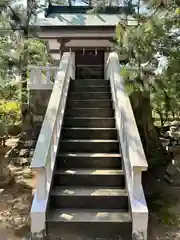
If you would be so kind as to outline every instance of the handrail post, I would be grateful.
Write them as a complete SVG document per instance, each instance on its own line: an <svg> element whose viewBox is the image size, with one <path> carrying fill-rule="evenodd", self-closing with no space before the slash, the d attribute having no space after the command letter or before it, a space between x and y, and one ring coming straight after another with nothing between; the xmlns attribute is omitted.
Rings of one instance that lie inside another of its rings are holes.
<svg viewBox="0 0 180 240"><path fill-rule="evenodd" d="M140 199L141 195L141 187L140 187L142 184L142 172L140 168L136 168L132 169L132 190L133 198L137 200Z"/></svg>
<svg viewBox="0 0 180 240"><path fill-rule="evenodd" d="M29 79L30 83L30 84L34 84L35 74L35 72L33 68L31 68L30 71L30 81Z"/></svg>
<svg viewBox="0 0 180 240"><path fill-rule="evenodd" d="M42 74L41 69L40 69L33 67L30 69L30 84L35 85L39 83L40 82L42 82Z"/></svg>
<svg viewBox="0 0 180 240"><path fill-rule="evenodd" d="M44 200L46 199L47 183L46 185L47 181L47 177L46 170L45 168L40 168L42 169L38 169L37 174L37 188L36 186L37 194L37 200L39 201Z"/></svg>
<svg viewBox="0 0 180 240"><path fill-rule="evenodd" d="M46 79L45 84L50 84L51 82L51 69L49 68L47 68L46 73Z"/></svg>

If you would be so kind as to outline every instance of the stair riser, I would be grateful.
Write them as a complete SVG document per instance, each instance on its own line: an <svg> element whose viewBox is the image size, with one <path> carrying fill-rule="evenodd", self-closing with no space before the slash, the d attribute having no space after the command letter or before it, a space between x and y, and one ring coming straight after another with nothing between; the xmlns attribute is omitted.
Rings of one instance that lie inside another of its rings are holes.
<svg viewBox="0 0 180 240"><path fill-rule="evenodd" d="M105 101L99 101L101 100L93 101L77 101L79 100L69 101L68 99L67 105L68 109L69 107L72 108L104 108L108 109L106 108L111 108L112 106L112 102L111 100Z"/></svg>
<svg viewBox="0 0 180 240"><path fill-rule="evenodd" d="M89 100L87 99L91 100L93 99L102 100L111 100L111 93L109 92L70 92L69 96L67 97L71 100Z"/></svg>
<svg viewBox="0 0 180 240"><path fill-rule="evenodd" d="M117 131L116 129L112 130L97 130L99 129L93 130L89 129L85 130L75 129L63 129L62 132L62 139L95 139L107 139L116 140L117 138Z"/></svg>
<svg viewBox="0 0 180 240"><path fill-rule="evenodd" d="M52 237L51 240L55 240L57 236L59 240L61 238L64 240L93 240L97 239L102 240L131 240L132 238L131 234L132 232L132 224L128 222L116 222L112 223L106 222L94 222L96 223L90 222L72 222L69 221L65 222L47 222L47 231L48 233L52 233ZM104 238L106 239L101 239Z"/></svg>
<svg viewBox="0 0 180 240"><path fill-rule="evenodd" d="M51 209L66 208L74 208L79 209L77 208L92 209L115 209L128 210L128 197L126 196L61 196L54 195L50 196L50 205Z"/></svg>
<svg viewBox="0 0 180 240"><path fill-rule="evenodd" d="M66 152L83 153L81 152L92 153L119 153L119 143L117 142L60 142L60 146L59 150L61 153Z"/></svg>
<svg viewBox="0 0 180 240"><path fill-rule="evenodd" d="M121 160L120 158L116 158L94 157L85 158L79 157L65 157L67 158L62 157L58 157L57 162L57 168L82 168L101 169L106 169L110 168L115 169L120 169L122 168L121 164Z"/></svg>
<svg viewBox="0 0 180 240"><path fill-rule="evenodd" d="M65 114L66 117L114 117L114 109L82 109L72 108L74 109L68 108Z"/></svg>
<svg viewBox="0 0 180 240"><path fill-rule="evenodd" d="M64 127L82 127L87 128L85 127L90 128L115 128L115 120L114 118L106 119L89 119L91 118L83 119L65 118L64 121Z"/></svg>
<svg viewBox="0 0 180 240"><path fill-rule="evenodd" d="M99 79L103 79L104 77L104 69L101 67L96 67L92 68L91 66L91 68L87 67L79 68L77 66L76 71L76 78L83 79L95 79L93 78Z"/></svg>
<svg viewBox="0 0 180 240"><path fill-rule="evenodd" d="M97 79L77 79L75 80L71 80L70 87L74 88L72 87L76 87L75 88L77 87L86 86L110 86L110 82L109 80Z"/></svg>
<svg viewBox="0 0 180 240"><path fill-rule="evenodd" d="M54 186L60 186L58 185L65 186L106 186L123 187L125 186L125 182L124 175L83 175L79 175L73 174L75 175L65 174L55 174L54 177Z"/></svg>
<svg viewBox="0 0 180 240"><path fill-rule="evenodd" d="M74 84L70 86L70 91L76 92L74 91L81 92L108 92L112 91L110 90L110 86L102 86L104 85L100 86L96 85L97 86L92 86L88 85L88 86Z"/></svg>

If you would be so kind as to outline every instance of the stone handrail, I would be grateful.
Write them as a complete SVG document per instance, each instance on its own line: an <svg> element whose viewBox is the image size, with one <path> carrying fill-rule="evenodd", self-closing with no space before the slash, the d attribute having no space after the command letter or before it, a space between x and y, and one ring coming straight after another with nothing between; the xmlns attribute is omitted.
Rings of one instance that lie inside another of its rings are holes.
<svg viewBox="0 0 180 240"><path fill-rule="evenodd" d="M126 177L126 182L131 210L133 223L133 236L143 236L143 240L147 239L148 211L141 182L142 172L147 170L148 166L139 134L136 123L132 108L129 97L125 91L123 78L120 75L120 66L117 52L113 52L109 54L106 66L105 73L107 79L110 79L116 119L116 124L119 135L123 159L123 165Z"/></svg>
<svg viewBox="0 0 180 240"><path fill-rule="evenodd" d="M45 224L46 216L45 216L49 194L55 162L61 130L65 108L65 105L67 97L70 79L74 77L74 68L75 60L74 53L69 53L65 52L61 59L60 64L53 87L51 95L44 119L36 146L31 165L31 168L37 172L37 179L36 190L31 210L31 232L35 237L36 233L44 232L45 228Z"/></svg>

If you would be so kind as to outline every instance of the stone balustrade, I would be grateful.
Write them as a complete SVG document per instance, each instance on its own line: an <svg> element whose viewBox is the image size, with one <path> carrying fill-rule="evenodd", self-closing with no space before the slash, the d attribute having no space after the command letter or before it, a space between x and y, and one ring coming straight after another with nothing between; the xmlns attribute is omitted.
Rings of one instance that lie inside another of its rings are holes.
<svg viewBox="0 0 180 240"><path fill-rule="evenodd" d="M115 111L116 122L116 126L118 131L120 143L120 147L122 151L123 161L123 167L125 172L126 180L126 184L128 191L129 200L132 217L132 239L140 239L147 240L148 216L148 209L146 203L142 186L142 172L147 170L148 166L139 134L135 120L133 112L129 98L125 91L123 78L120 75L120 68L118 55L115 51L109 54L106 66L105 73L106 79L110 79L113 99Z"/></svg>
<svg viewBox="0 0 180 240"><path fill-rule="evenodd" d="M36 90L44 90L42 89L48 90L52 90L53 85L58 71L59 71L59 69L58 67L46 66L29 66L30 75L28 85L28 87L31 91L31 89Z"/></svg>
<svg viewBox="0 0 180 240"><path fill-rule="evenodd" d="M58 143L59 141L65 108L66 101L69 87L70 79L74 77L74 70L75 58L74 53L65 52L62 57L60 63L57 75L56 76L52 91L50 95L49 100L40 133L37 142L31 164L32 169L37 172L37 177L36 190L33 201L30 215L31 217L31 239L42 239L46 234L46 211L49 197L49 193L54 169ZM45 99L41 99L42 103Z"/></svg>

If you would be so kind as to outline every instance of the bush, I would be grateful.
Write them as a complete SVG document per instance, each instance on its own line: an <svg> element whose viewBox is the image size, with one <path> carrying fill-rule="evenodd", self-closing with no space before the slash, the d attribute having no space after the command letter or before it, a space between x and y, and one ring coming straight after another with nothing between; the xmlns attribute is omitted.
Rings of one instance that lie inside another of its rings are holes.
<svg viewBox="0 0 180 240"><path fill-rule="evenodd" d="M0 118L4 123L6 127L17 125L21 120L21 107L19 102L17 101L9 101L1 100L0 103Z"/></svg>

